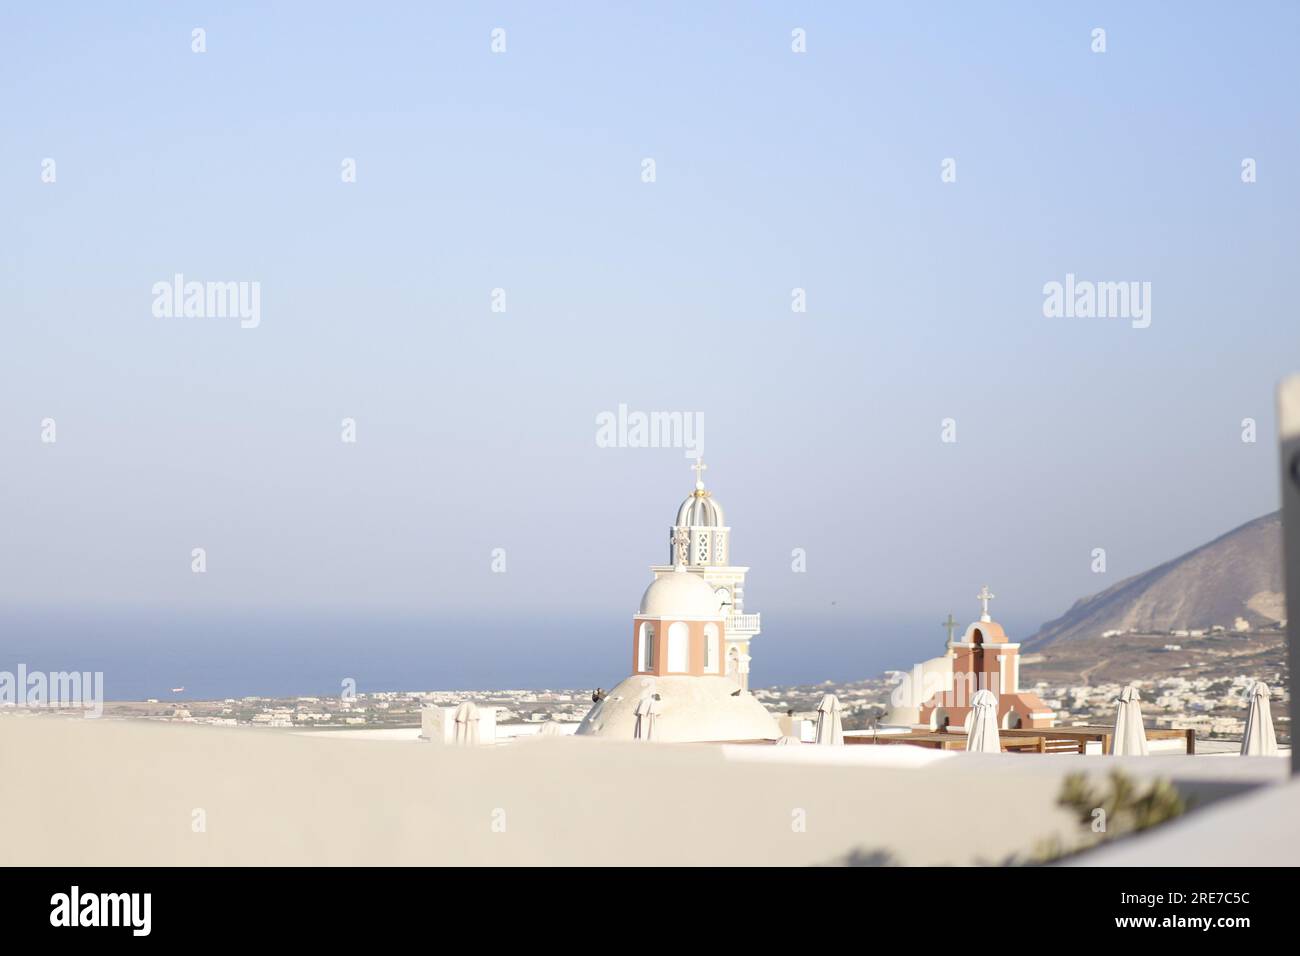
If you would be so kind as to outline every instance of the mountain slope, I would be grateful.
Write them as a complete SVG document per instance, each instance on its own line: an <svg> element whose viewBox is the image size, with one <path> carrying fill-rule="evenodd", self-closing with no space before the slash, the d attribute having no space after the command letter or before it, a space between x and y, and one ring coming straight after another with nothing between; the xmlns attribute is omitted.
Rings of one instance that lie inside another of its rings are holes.
<svg viewBox="0 0 1300 956"><path fill-rule="evenodd" d="M1172 629L1208 629L1218 624L1231 629L1237 617L1245 618L1254 627L1274 624L1286 616L1283 590L1280 511L1254 520L1190 552L1075 603L1063 616L1043 625L1038 632L1024 642L1027 649L1041 649L1055 643L1080 638L1092 638L1111 630L1164 633Z"/></svg>

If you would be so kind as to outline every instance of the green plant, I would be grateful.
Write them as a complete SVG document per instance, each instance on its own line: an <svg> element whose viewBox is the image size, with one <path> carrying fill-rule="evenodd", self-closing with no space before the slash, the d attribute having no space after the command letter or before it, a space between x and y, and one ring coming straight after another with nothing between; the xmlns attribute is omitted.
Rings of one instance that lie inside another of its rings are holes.
<svg viewBox="0 0 1300 956"><path fill-rule="evenodd" d="M1168 780L1158 779L1144 788L1121 771L1115 770L1102 782L1095 782L1084 772L1067 776L1057 800L1058 805L1073 811L1082 830L1075 841L1069 842L1056 835L1037 844L1029 862L1047 863L1087 850L1116 838L1145 830L1181 816L1189 809L1188 803Z"/></svg>
<svg viewBox="0 0 1300 956"><path fill-rule="evenodd" d="M1144 789L1120 770L1114 770L1108 776L1109 786L1095 786L1085 773L1072 774L1066 778L1057 803L1075 812L1079 823L1102 840L1144 830L1183 815L1187 809L1187 803L1168 780L1158 779Z"/></svg>

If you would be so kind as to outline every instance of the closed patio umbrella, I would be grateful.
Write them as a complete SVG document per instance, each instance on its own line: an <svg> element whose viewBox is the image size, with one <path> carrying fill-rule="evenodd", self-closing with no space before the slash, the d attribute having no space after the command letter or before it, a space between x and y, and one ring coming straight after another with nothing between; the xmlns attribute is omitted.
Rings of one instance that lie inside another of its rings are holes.
<svg viewBox="0 0 1300 956"><path fill-rule="evenodd" d="M1256 681L1249 690L1249 706L1240 754L1244 756L1276 756L1278 752L1270 706L1270 690L1264 682Z"/></svg>
<svg viewBox="0 0 1300 956"><path fill-rule="evenodd" d="M458 745L477 745L479 741L479 715L477 706L472 702L467 701L460 704L457 708L454 715L455 730L454 735L454 742Z"/></svg>
<svg viewBox="0 0 1300 956"><path fill-rule="evenodd" d="M1111 755L1148 755L1148 748L1142 718L1140 704L1140 695L1136 686L1130 685L1123 690L1119 696L1115 728L1111 746Z"/></svg>
<svg viewBox="0 0 1300 956"><path fill-rule="evenodd" d="M973 709L966 747L967 752L1000 753L1001 749L997 723L998 698L988 689L980 689L971 699Z"/></svg>
<svg viewBox="0 0 1300 956"><path fill-rule="evenodd" d="M822 699L817 708L818 713L815 736L815 743L827 745L843 745L844 741L840 705L836 696L828 693Z"/></svg>

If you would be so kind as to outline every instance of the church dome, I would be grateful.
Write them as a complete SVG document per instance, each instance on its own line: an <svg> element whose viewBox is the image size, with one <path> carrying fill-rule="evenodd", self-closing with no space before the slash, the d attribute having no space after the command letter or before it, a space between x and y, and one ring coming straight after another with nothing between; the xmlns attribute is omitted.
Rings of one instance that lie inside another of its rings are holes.
<svg viewBox="0 0 1300 956"><path fill-rule="evenodd" d="M700 577L679 567L673 573L661 575L648 586L641 600L639 614L643 616L666 618L722 619L720 600L713 588Z"/></svg>
<svg viewBox="0 0 1300 956"><path fill-rule="evenodd" d="M646 728L646 740L664 742L718 742L776 740L782 735L776 720L758 700L729 678L718 676L663 676L655 678L635 674L621 682L590 710L576 730L576 735L632 740L637 738L638 704L650 696L655 697L653 726Z"/></svg>
<svg viewBox="0 0 1300 956"><path fill-rule="evenodd" d="M721 527L726 526L722 506L703 487L702 483L697 483L696 490L684 500L678 511L675 523L675 527Z"/></svg>

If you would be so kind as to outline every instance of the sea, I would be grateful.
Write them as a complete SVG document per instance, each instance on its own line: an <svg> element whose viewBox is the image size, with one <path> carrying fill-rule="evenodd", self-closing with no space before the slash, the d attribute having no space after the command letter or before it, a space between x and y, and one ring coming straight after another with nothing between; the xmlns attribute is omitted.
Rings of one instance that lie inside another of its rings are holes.
<svg viewBox="0 0 1300 956"><path fill-rule="evenodd" d="M631 672L631 616L548 613L540 617L518 619L391 613L143 608L0 608L0 671L16 672L20 663L30 672L102 672L107 700L206 699L337 695L351 680L358 692L421 690L581 689L612 686ZM779 611L763 613L763 632L752 642L751 687L791 686L872 678L942 652L946 634L936 613L867 620Z"/></svg>

